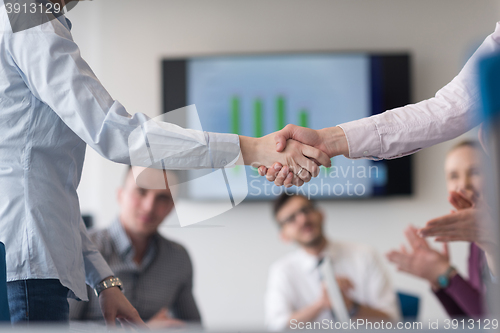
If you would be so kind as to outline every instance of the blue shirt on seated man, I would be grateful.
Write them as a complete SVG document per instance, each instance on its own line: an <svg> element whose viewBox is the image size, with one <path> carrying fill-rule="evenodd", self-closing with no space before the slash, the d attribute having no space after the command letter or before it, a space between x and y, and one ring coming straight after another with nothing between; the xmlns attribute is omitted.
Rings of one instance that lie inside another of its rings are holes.
<svg viewBox="0 0 500 333"><path fill-rule="evenodd" d="M117 277L122 280L125 294L148 326L156 328L179 326L185 322L198 323L202 320L192 293L193 273L190 258L184 247L159 235L158 227L175 206L170 189L145 189L138 186L129 167L124 183L117 193L120 210L118 218L106 229L92 232L90 236ZM70 302L70 319L75 320L103 320L100 310L98 299L89 287L89 302ZM156 177L155 172L161 173L161 170L149 170L151 173L145 177Z"/></svg>

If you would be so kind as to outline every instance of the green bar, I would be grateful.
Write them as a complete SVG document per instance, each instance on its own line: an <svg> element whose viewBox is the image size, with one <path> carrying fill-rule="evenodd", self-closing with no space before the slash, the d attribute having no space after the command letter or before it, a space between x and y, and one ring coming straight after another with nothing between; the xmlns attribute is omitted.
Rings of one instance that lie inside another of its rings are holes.
<svg viewBox="0 0 500 333"><path fill-rule="evenodd" d="M263 135L263 104L262 100L258 99L256 99L254 103L254 127L255 131L254 135L256 138L264 136Z"/></svg>
<svg viewBox="0 0 500 333"><path fill-rule="evenodd" d="M303 109L299 114L299 125L303 127L309 127L308 117L308 113L306 109Z"/></svg>
<svg viewBox="0 0 500 333"><path fill-rule="evenodd" d="M282 129L286 126L285 115L285 100L283 96L279 96L277 99L276 104L276 123L276 127L278 131Z"/></svg>
<svg viewBox="0 0 500 333"><path fill-rule="evenodd" d="M239 135L240 133L240 101L238 96L233 96L231 100L231 133Z"/></svg>

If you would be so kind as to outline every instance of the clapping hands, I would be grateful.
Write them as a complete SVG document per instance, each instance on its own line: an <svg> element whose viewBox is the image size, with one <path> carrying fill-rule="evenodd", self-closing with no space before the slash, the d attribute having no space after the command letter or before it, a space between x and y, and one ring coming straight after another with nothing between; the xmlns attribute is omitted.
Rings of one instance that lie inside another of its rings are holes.
<svg viewBox="0 0 500 333"><path fill-rule="evenodd" d="M402 244L400 251L394 250L389 252L387 255L388 260L395 264L399 271L405 272L424 279L428 280L435 289L438 288L438 277L446 271L450 267L448 247L447 243L444 243L443 252L440 252L430 247L427 241L418 235L418 231L415 227L411 226L405 230L405 236L409 243L411 250L409 250Z"/></svg>
<svg viewBox="0 0 500 333"><path fill-rule="evenodd" d="M482 249L487 252L496 247L497 242L492 232L493 228L493 222L489 214L489 210L478 195L471 191L462 190L450 192L449 201L456 210L446 215L431 220L426 223L425 227L419 230L420 235L424 237L436 237L436 241L446 242L453 241L461 241L474 242Z"/></svg>

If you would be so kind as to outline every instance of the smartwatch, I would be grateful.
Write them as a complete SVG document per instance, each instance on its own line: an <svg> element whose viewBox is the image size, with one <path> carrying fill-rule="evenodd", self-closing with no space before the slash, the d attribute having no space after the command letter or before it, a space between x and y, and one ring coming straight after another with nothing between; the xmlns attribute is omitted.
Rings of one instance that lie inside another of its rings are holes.
<svg viewBox="0 0 500 333"><path fill-rule="evenodd" d="M96 286L94 289L96 296L100 296L98 295L104 290L113 287L119 287L119 289L123 291L122 282L118 277L111 277L102 281L98 284Z"/></svg>

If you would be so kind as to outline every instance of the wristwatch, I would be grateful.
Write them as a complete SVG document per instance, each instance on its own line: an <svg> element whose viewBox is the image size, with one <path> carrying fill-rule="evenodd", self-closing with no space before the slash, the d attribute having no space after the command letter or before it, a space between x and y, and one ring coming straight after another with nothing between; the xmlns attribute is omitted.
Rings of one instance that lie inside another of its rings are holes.
<svg viewBox="0 0 500 333"><path fill-rule="evenodd" d="M450 276L455 270L456 269L452 266L450 266L446 271L446 272L441 275L439 275L437 281L440 288L445 288L449 286L450 282Z"/></svg>
<svg viewBox="0 0 500 333"><path fill-rule="evenodd" d="M113 287L119 287L123 292L122 281L117 277L111 277L102 281L98 284L96 286L94 289L96 296L100 296L98 295L104 290Z"/></svg>

